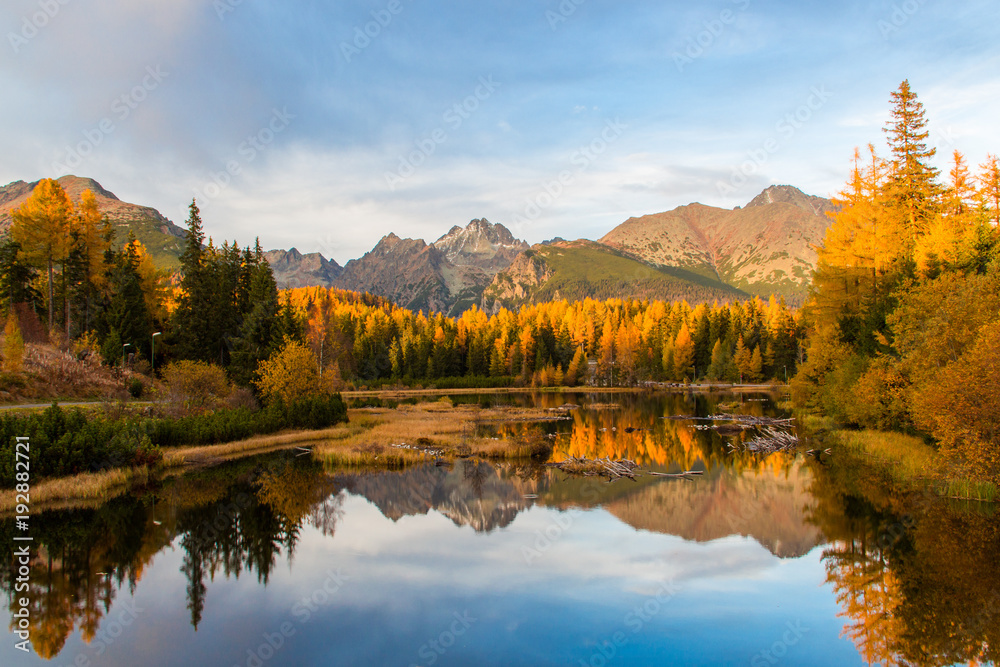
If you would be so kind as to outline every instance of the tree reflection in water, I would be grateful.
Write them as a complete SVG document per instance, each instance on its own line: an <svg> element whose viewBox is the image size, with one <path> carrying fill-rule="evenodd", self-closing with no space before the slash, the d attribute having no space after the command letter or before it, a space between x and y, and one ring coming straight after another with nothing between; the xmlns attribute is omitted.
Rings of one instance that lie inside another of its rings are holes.
<svg viewBox="0 0 1000 667"><path fill-rule="evenodd" d="M18 596L31 598L31 642L38 655L49 660L60 653L68 637L78 628L84 641L91 644L104 616L109 612L118 592L127 580L131 593L156 554L178 540L184 555L182 570L187 580L187 604L193 626L198 629L205 603L206 581L219 573L237 578L245 571L256 571L258 580L266 584L281 552L291 560L302 524L307 521L327 535L333 535L342 499L320 467L300 460L271 457L267 468L254 461L231 464L169 481L159 488L140 489L91 509L50 511L31 518L35 549L27 593L14 591L17 575L13 566L0 571L0 587L7 592L9 610L14 611ZM13 521L0 521L0 553L7 563L13 563Z"/></svg>
<svg viewBox="0 0 1000 667"><path fill-rule="evenodd" d="M1000 573L996 567L1000 551L1000 530L993 506L951 501L927 492L900 492L862 468L833 459L816 474L812 492L816 501L810 517L832 543L824 552L825 565L846 622L844 633L854 642L863 658L872 665L937 665L997 663L1000 653Z"/></svg>

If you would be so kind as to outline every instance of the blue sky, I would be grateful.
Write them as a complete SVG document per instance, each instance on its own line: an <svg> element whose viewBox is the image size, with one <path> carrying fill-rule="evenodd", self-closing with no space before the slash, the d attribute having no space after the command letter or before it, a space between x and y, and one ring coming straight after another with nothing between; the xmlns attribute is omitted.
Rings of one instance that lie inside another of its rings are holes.
<svg viewBox="0 0 1000 667"><path fill-rule="evenodd" d="M1000 99L1000 5L994 0L841 2L726 0L699 3L605 0L442 1L402 0L285 1L241 0L7 0L0 9L0 127L0 182L74 174L92 176L124 200L151 205L182 225L190 198L198 196L209 235L251 243L259 235L263 246L320 251L342 263L362 254L388 232L433 241L454 225L484 216L532 243L556 236L597 238L631 216L664 211L693 201L728 207L745 203L770 184L791 183L811 194L832 196L846 180L853 148L872 142L882 149L889 94L906 77L926 106L941 167L955 148L976 165L1000 149L996 110Z"/></svg>

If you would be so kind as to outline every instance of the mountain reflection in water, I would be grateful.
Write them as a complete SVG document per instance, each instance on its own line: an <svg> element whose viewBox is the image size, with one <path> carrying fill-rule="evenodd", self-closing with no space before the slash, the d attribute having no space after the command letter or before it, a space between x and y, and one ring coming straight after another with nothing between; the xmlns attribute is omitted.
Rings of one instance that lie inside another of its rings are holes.
<svg viewBox="0 0 1000 667"><path fill-rule="evenodd" d="M701 469L706 473L693 481L643 476L636 481L573 477L539 464L492 464L472 459L382 473L327 471L307 458L282 453L235 462L154 483L95 507L58 510L32 516L35 553L30 576L32 646L39 657L71 665L82 656L94 664L133 665L136 648L152 642L163 654L142 664L246 664L246 632L254 637L287 619L296 599L334 568L344 567L354 588L308 624L295 625L300 637L270 664L424 664L416 651L452 614L471 609L485 629L439 657L442 664L586 664L617 629L629 636L615 658L624 664L749 662L773 644L796 618L810 629L799 645L785 646L790 664L952 664L994 660L1000 632L1000 531L990 509L951 504L938 498L894 493L864 470L796 455L749 456L730 453L719 435L673 415L703 416L718 411L717 398L622 396L611 405L571 410L571 420L538 426L492 426L498 437L523 428L544 428L556 443L555 456L628 456L655 470ZM676 589L662 612L636 629L624 622L635 605L654 600L667 579ZM10 613L16 609L16 569L0 570ZM0 521L5 562L14 563L13 521ZM3 665L35 664L12 648L13 636L0 650ZM768 402L746 401L738 412L775 414ZM732 630L709 643L721 622ZM553 409L565 399L543 397Z"/></svg>

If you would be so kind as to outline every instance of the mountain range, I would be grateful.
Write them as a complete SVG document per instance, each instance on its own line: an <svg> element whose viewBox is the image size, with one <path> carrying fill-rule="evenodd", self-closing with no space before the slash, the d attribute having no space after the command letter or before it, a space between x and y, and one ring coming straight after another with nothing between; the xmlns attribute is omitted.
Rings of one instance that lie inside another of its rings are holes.
<svg viewBox="0 0 1000 667"><path fill-rule="evenodd" d="M827 199L808 195L788 184L768 187L744 207L725 209L694 203L668 211L625 220L597 241L556 239L532 246L514 236L505 226L476 218L463 227L456 225L433 243L387 234L366 254L342 266L318 253L303 254L295 248L266 252L280 288L320 286L367 292L385 297L406 308L457 315L475 304L489 313L543 300L624 297L711 302L777 294L797 305L807 293L816 259L815 247L821 243L835 206ZM58 181L76 203L85 188L95 192L100 210L112 221L121 239L131 230L164 269L177 269L186 231L152 208L124 202L91 178L64 176ZM37 183L15 182L0 188L0 232L11 225L11 212L25 201Z"/></svg>

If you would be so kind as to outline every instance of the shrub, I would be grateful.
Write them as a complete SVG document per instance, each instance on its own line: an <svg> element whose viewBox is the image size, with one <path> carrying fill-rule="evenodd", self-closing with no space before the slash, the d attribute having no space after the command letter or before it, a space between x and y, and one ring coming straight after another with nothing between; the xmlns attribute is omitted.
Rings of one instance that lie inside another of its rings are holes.
<svg viewBox="0 0 1000 667"><path fill-rule="evenodd" d="M144 390L144 386L141 380L134 376L129 382L128 387L128 391L131 396L136 399L140 398L142 395Z"/></svg>
<svg viewBox="0 0 1000 667"><path fill-rule="evenodd" d="M163 369L163 376L168 395L168 401L178 407L183 407L184 411L203 411L220 405L230 394L230 387L224 371L221 367L198 361L183 360L170 363Z"/></svg>

